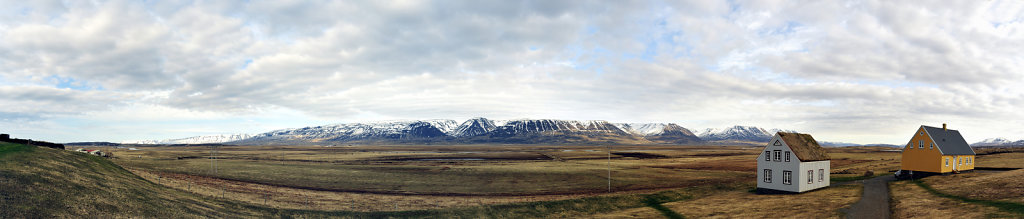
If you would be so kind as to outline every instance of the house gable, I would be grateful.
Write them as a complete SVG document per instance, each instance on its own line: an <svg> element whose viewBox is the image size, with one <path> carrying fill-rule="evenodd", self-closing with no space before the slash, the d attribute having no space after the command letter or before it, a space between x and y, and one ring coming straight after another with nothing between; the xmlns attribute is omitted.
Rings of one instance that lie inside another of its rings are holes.
<svg viewBox="0 0 1024 219"><path fill-rule="evenodd" d="M976 155L976 154L959 132L960 131L927 126L922 125L921 127L943 155Z"/></svg>
<svg viewBox="0 0 1024 219"><path fill-rule="evenodd" d="M778 134L776 134L763 149L762 152L758 158L758 162L794 162L799 163L800 159L796 157L791 147L783 140L782 140ZM790 161L786 161L785 157L788 153L790 157ZM765 160L766 158L765 152L771 155L766 157L770 160ZM780 152L778 155L772 154L776 151Z"/></svg>

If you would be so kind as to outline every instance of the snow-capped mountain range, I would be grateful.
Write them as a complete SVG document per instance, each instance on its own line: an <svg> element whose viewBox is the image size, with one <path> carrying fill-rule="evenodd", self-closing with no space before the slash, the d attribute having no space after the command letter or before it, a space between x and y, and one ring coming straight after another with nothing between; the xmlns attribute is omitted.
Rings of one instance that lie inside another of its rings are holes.
<svg viewBox="0 0 1024 219"><path fill-rule="evenodd" d="M989 138L969 145L977 147L996 146L1024 146L1024 140L1016 140L1016 141L1005 139L1007 138Z"/></svg>
<svg viewBox="0 0 1024 219"><path fill-rule="evenodd" d="M751 126L738 126L738 125L722 129L710 128L699 131L697 134L700 138L706 141L734 140L745 141L750 141L761 142L768 141L775 133L780 131L785 132L796 132L792 130L772 129L767 130L762 128Z"/></svg>
<svg viewBox="0 0 1024 219"><path fill-rule="evenodd" d="M175 139L155 140L124 141L120 144L196 144L219 143L229 142L242 140L247 139L252 137L252 135L246 134L230 134L226 135L218 135L196 136L192 137Z"/></svg>
<svg viewBox="0 0 1024 219"><path fill-rule="evenodd" d="M771 138L778 129L766 129L750 126L735 126L719 129L705 129L695 134L691 130L673 123L612 123L600 120L586 121L543 119L490 120L486 118L475 118L459 123L454 120L419 120L337 124L278 130L252 135L241 134L229 135L199 136L179 139L122 142L128 144L185 144L220 143L259 145L272 144L327 144L350 143L593 143L621 144L688 144L721 142L738 143L763 142Z"/></svg>

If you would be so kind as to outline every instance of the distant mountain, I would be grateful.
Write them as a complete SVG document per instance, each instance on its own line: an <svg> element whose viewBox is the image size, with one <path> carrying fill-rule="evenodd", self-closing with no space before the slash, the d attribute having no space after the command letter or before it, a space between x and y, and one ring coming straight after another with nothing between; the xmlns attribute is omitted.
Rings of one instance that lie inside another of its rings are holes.
<svg viewBox="0 0 1024 219"><path fill-rule="evenodd" d="M819 141L818 141L821 146L830 147L838 147L859 146L868 146L889 147L902 147L898 145L888 144L883 144L879 143L873 144L862 144L843 142L820 141Z"/></svg>
<svg viewBox="0 0 1024 219"><path fill-rule="evenodd" d="M253 145L276 144L324 144L367 143L427 144L484 144L488 143L507 144L693 144L703 141L687 129L672 123L649 123L615 124L601 120L587 121L543 119L493 120L482 118L474 118L458 124L453 120L422 120L340 124L280 130L254 135L250 138L229 142L233 144L249 144Z"/></svg>
<svg viewBox="0 0 1024 219"><path fill-rule="evenodd" d="M722 129L709 128L699 132L698 136L702 139L706 141L734 140L745 141L767 142L774 134L762 128L751 126L738 126L738 125Z"/></svg>
<svg viewBox="0 0 1024 219"><path fill-rule="evenodd" d="M468 138L458 140L459 142L476 143L532 144L539 143L564 144L647 144L652 143L641 136L637 136L627 132L606 121L585 121L542 119L521 119L508 121L487 133Z"/></svg>
<svg viewBox="0 0 1024 219"><path fill-rule="evenodd" d="M1015 141L1009 140L1005 138L990 138L969 145L976 147L1019 147L1024 146L1024 140L1019 140Z"/></svg>
<svg viewBox="0 0 1024 219"><path fill-rule="evenodd" d="M492 120L485 118L473 118L461 123L451 120L419 120L337 124L277 130L253 135L226 135L200 136L178 139L138 141L126 141L121 143L130 144L188 144L221 143L247 145L347 144L683 144L756 145L768 141L777 131L794 132L790 130L767 129L751 126L736 126L720 129L705 129L695 133L688 129L673 123L614 123L598 120L586 121L543 119Z"/></svg>
<svg viewBox="0 0 1024 219"><path fill-rule="evenodd" d="M231 142L235 144L297 144L320 143L366 143L381 142L404 143L435 142L445 140L458 126L455 120L415 120L411 121L397 121L370 123L358 123L340 124L290 129L278 130L255 135L249 138Z"/></svg>
<svg viewBox="0 0 1024 219"><path fill-rule="evenodd" d="M673 123L616 123L615 126L627 132L635 135L642 136L648 140L656 143L673 144L691 144L704 142L703 140L688 129L685 128Z"/></svg>
<svg viewBox="0 0 1024 219"><path fill-rule="evenodd" d="M485 118L474 118L464 122L453 130L449 135L456 137L469 137L483 135L495 130L497 127L496 122ZM499 122L503 125L505 122Z"/></svg>
<svg viewBox="0 0 1024 219"><path fill-rule="evenodd" d="M198 144L221 143L243 140L252 137L251 135L247 134L230 134L228 135L219 135L197 136L192 137L175 139L157 140L124 141L119 144Z"/></svg>

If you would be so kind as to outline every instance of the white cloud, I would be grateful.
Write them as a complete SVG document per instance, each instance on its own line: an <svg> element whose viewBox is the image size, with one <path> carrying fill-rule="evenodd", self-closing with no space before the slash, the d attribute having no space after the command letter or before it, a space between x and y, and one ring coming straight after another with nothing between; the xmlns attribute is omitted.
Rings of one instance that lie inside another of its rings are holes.
<svg viewBox="0 0 1024 219"><path fill-rule="evenodd" d="M968 140L995 137L1019 138L1024 129L1012 126L1022 120L1024 69L1020 42L1024 40L1024 3L1010 1L920 2L865 1L861 2L718 1L624 2L606 4L550 1L479 1L325 2L291 1L228 2L112 2L3 2L0 18L0 120L12 132L70 141L97 136L119 140L138 138L170 138L213 133L259 132L258 128L275 128L337 122L391 119L467 118L472 117L590 119L677 122L693 128L718 127L737 124L794 129L814 133L819 139L869 143L902 143L902 130L947 121L969 134ZM300 118L288 122L279 117Z"/></svg>

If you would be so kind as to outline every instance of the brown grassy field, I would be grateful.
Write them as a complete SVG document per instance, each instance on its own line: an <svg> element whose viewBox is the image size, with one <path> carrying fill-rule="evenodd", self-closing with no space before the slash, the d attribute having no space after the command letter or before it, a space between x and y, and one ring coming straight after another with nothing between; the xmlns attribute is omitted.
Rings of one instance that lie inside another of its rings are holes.
<svg viewBox="0 0 1024 219"><path fill-rule="evenodd" d="M1018 170L1000 172L984 171L976 171L957 174L934 176L923 179L924 182L936 189L944 193L965 197L977 199L1015 202L1024 204L1024 183L1020 182L1024 179L1024 169Z"/></svg>
<svg viewBox="0 0 1024 219"><path fill-rule="evenodd" d="M922 188L909 181L899 181L890 183L892 216L895 218L1014 218L1013 214L1002 212L996 208L977 204L972 204L933 195Z"/></svg>
<svg viewBox="0 0 1024 219"><path fill-rule="evenodd" d="M142 147L138 150L107 148L115 154L114 162L151 181L184 191L278 208L326 210L373 211L433 209L529 202L568 200L608 194L608 169L611 168L613 195L650 193L670 189L719 184L747 183L753 187L757 157L762 147L720 146L611 146L611 162L607 147L593 146L474 145L438 146L384 146L329 147L313 146L228 146L219 148L216 153L216 174L209 147ZM828 149L833 159L834 176L858 176L869 170L883 173L898 168L898 153L891 152L892 148L859 147ZM722 200L737 198L764 198L760 196L745 197L746 189L735 193L714 194ZM832 205L824 215L831 215L846 202Z"/></svg>
<svg viewBox="0 0 1024 219"><path fill-rule="evenodd" d="M976 167L981 168L1024 168L1024 148L984 148L975 150L977 154L977 159Z"/></svg>
<svg viewBox="0 0 1024 219"><path fill-rule="evenodd" d="M1024 169L1005 171L977 170L953 174L931 176L920 180L922 184L926 185L941 193L962 198L941 197L915 184L911 181L898 181L890 184L892 195L894 216L898 218L991 218L995 217L1018 218L1022 216L1019 212L1024 201L1024 184L1019 181L1024 178ZM1024 167L1024 149L999 149L988 148L977 150L977 168L1019 168ZM995 202L1017 203L1008 205L1000 204ZM1001 208L994 207L993 203L1005 207ZM976 201L968 201L964 199L970 199Z"/></svg>
<svg viewBox="0 0 1024 219"><path fill-rule="evenodd" d="M689 200L665 203L662 205L685 217L698 218L778 218L782 217L795 218L840 218L838 209L848 207L859 199L861 192L861 185L852 184L798 194L757 194L747 191L735 190ZM636 208L599 216L599 218L655 218L660 217L662 213L652 208Z"/></svg>

